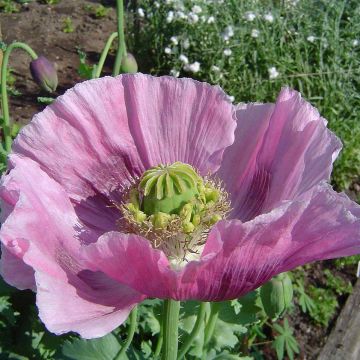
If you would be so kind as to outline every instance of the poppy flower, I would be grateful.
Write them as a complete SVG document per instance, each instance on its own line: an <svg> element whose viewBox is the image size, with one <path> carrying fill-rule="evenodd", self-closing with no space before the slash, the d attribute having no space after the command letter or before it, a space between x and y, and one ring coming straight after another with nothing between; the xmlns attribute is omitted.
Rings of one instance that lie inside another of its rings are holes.
<svg viewBox="0 0 360 360"><path fill-rule="evenodd" d="M8 283L18 288L35 290L40 317L50 331L59 334L73 330L86 338L103 336L124 322L133 307L146 298L211 301L235 299L260 286L275 275L312 261L360 253L360 207L345 195L334 192L328 183L333 163L341 148L341 142L326 126L326 122L310 104L303 100L298 92L284 88L274 104L241 104L234 107L220 88L192 80L127 74L114 78L108 77L84 82L67 91L23 128L13 144L8 171L2 178L0 191L2 224L0 235L2 243L1 274Z"/></svg>

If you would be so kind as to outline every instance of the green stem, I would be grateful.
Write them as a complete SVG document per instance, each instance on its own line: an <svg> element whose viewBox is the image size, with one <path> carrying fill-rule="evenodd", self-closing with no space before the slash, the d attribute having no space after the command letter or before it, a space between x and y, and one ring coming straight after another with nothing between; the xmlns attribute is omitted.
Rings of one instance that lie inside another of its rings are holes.
<svg viewBox="0 0 360 360"><path fill-rule="evenodd" d="M114 77L120 73L121 62L123 57L127 55L125 42L124 27L124 11L123 0L116 0L117 2L117 31L119 36L118 37L118 47L116 55L113 73Z"/></svg>
<svg viewBox="0 0 360 360"><path fill-rule="evenodd" d="M194 326L191 333L188 337L184 343L181 348L178 356L178 360L181 360L185 355L189 349L191 345L199 333L204 322L207 305L207 303L203 302L200 305L200 307L199 312Z"/></svg>
<svg viewBox="0 0 360 360"><path fill-rule="evenodd" d="M109 37L105 45L100 57L99 62L96 68L96 72L95 73L94 78L99 78L101 74L104 64L110 48L114 40L118 35L118 33L117 32L113 32Z"/></svg>
<svg viewBox="0 0 360 360"><path fill-rule="evenodd" d="M171 299L169 300L164 300L163 325L163 339L162 360L177 360L178 342L178 328L180 305L180 301L176 301Z"/></svg>
<svg viewBox="0 0 360 360"><path fill-rule="evenodd" d="M3 118L3 128L5 144L5 151L10 153L12 140L11 135L9 110L7 88L7 69L10 55L12 50L18 48L23 50L27 52L32 58L34 61L38 58L37 54L31 49L31 47L24 43L18 42L11 43L6 49L3 57L3 61L1 67L1 99Z"/></svg>
<svg viewBox="0 0 360 360"><path fill-rule="evenodd" d="M220 308L220 303L218 302L214 302L212 303L211 304L211 310L208 322L205 328L204 345L205 346L207 346L211 339L213 335Z"/></svg>
<svg viewBox="0 0 360 360"><path fill-rule="evenodd" d="M161 328L158 340L154 354L154 359L158 359L156 358L160 355L161 351L163 342L163 335L162 330Z"/></svg>
<svg viewBox="0 0 360 360"><path fill-rule="evenodd" d="M128 336L125 343L124 344L116 356L114 360L120 360L125 356L126 352L130 345L133 339L137 325L137 307L135 307L132 311L130 315L130 324L128 332Z"/></svg>

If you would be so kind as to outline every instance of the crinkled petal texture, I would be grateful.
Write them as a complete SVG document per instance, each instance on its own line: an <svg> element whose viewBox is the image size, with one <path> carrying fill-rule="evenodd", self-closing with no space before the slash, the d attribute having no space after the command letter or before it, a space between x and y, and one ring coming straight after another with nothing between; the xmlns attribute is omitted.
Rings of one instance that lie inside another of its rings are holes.
<svg viewBox="0 0 360 360"><path fill-rule="evenodd" d="M299 93L285 87L281 92L275 104L251 104L238 107L236 114L238 121L234 144L226 150L222 164L218 174L225 184L226 188L230 194L233 208L232 216L243 221L247 221L264 212L269 211L277 206L281 201L294 199L316 185L323 180L329 180L333 162L341 149L341 142L332 132L327 129L325 119L321 118L317 110L301 98Z"/></svg>
<svg viewBox="0 0 360 360"><path fill-rule="evenodd" d="M124 321L135 304L145 297L127 286L114 281L101 272L90 272L83 267L79 254L80 245L79 236L84 229L77 217L68 196L61 186L40 169L38 164L29 159L12 156L11 163L14 168L3 179L0 191L2 208L6 209L0 234L3 248L0 267L5 280L21 289L29 288L34 289L36 280L37 302L40 316L50 331L59 334L70 331L75 331L87 338L102 336L111 331Z"/></svg>
<svg viewBox="0 0 360 360"><path fill-rule="evenodd" d="M139 176L147 169L152 166L180 161L193 165L203 174L214 172L220 167L223 150L233 142L236 122L233 116L233 107L221 89L207 84L188 79L176 79L172 77L163 77L157 78L140 74L115 77L107 77L78 84L56 100L53 104L34 117L31 123L23 129L13 145L13 151L35 160L54 179L65 189L75 206L75 210L82 221L100 234L110 230L115 230L115 224L119 214L113 203L122 200L118 197L123 187L129 185L134 177Z"/></svg>
<svg viewBox="0 0 360 360"><path fill-rule="evenodd" d="M284 88L275 104L255 104L233 107L218 88L188 79L158 78L138 74L94 80L78 85L37 116L21 133L14 144L10 173L3 177L0 193L3 222L0 235L4 251L1 261L0 270L8 282L22 289L36 289L40 316L50 330L59 333L73 330L89 338L103 335L122 323L134 305L147 297L170 298L181 300L194 299L209 301L236 298L256 288L277 274L311 261L360 253L360 208L344 195L335 193L327 183L333 162L341 147L339 140L327 129L325 120L294 91ZM181 161L193 165L203 174L216 173L230 194L233 210L229 220L220 221L211 230L200 259L175 270L163 252L154 248L146 238L133 234L122 233L117 221L121 215L114 204L120 202L122 190L152 165Z"/></svg>
<svg viewBox="0 0 360 360"><path fill-rule="evenodd" d="M87 246L82 249L89 268L95 271L102 271L110 277L135 289L151 297L172 298L180 300L195 299L206 301L234 299L258 287L275 275L311 261L351 255L360 252L360 207L343 195L337 195L327 184L320 184L294 201L288 201L272 211L245 223L238 220L222 221L215 226L210 233L200 261L192 261L180 271L170 270L168 261L162 252L151 247L146 239L136 236L114 232L103 235L98 242Z"/></svg>

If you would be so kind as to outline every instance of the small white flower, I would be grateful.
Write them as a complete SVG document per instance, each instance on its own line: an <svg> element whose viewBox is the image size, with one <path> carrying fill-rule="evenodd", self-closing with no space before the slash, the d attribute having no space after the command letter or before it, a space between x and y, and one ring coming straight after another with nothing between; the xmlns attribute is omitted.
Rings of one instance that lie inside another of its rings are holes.
<svg viewBox="0 0 360 360"><path fill-rule="evenodd" d="M170 76L171 75L174 77L179 77L180 73L178 70L174 69L173 68L170 72Z"/></svg>
<svg viewBox="0 0 360 360"><path fill-rule="evenodd" d="M177 10L176 15L179 19L185 19L187 18L186 14L182 11L178 11Z"/></svg>
<svg viewBox="0 0 360 360"><path fill-rule="evenodd" d="M199 16L196 14L192 12L191 11L188 15L188 19L189 23L193 24L198 22L199 20Z"/></svg>
<svg viewBox="0 0 360 360"><path fill-rule="evenodd" d="M171 23L173 21L174 17L174 13L173 11L169 11L167 15L166 21L168 22L166 23Z"/></svg>
<svg viewBox="0 0 360 360"><path fill-rule="evenodd" d="M256 18L256 14L253 12L249 11L245 13L244 16L246 20L251 22Z"/></svg>
<svg viewBox="0 0 360 360"><path fill-rule="evenodd" d="M228 41L230 38L234 36L234 31L232 27L233 26L227 26L223 32L222 33L222 37L224 41Z"/></svg>
<svg viewBox="0 0 360 360"><path fill-rule="evenodd" d="M179 60L185 64L188 64L189 62L188 57L186 55L182 54L179 56Z"/></svg>
<svg viewBox="0 0 360 360"><path fill-rule="evenodd" d="M277 67L271 67L268 69L269 77L270 79L274 79L276 78L280 75L276 68Z"/></svg>
<svg viewBox="0 0 360 360"><path fill-rule="evenodd" d="M251 33L251 37L256 38L258 38L260 33L261 32L257 29L252 29Z"/></svg>
<svg viewBox="0 0 360 360"><path fill-rule="evenodd" d="M214 16L210 16L207 20L207 23L210 24L214 23L215 21L215 20Z"/></svg>
<svg viewBox="0 0 360 360"><path fill-rule="evenodd" d="M211 68L212 71L216 72L220 72L221 70L218 66L214 65L212 65Z"/></svg>
<svg viewBox="0 0 360 360"><path fill-rule="evenodd" d="M355 47L357 47L359 44L359 40L358 39L354 39L352 42L352 46Z"/></svg>
<svg viewBox="0 0 360 360"><path fill-rule="evenodd" d="M232 54L232 50L228 48L226 48L223 52L224 55L226 56L230 56Z"/></svg>
<svg viewBox="0 0 360 360"><path fill-rule="evenodd" d="M170 40L174 45L178 45L178 38L176 36L172 36L170 39Z"/></svg>
<svg viewBox="0 0 360 360"><path fill-rule="evenodd" d="M184 66L184 69L187 71L195 73L199 72L200 68L200 63L196 61L196 62Z"/></svg>
<svg viewBox="0 0 360 360"><path fill-rule="evenodd" d="M234 96L227 96L227 97L230 102L234 102L235 99Z"/></svg>
<svg viewBox="0 0 360 360"><path fill-rule="evenodd" d="M138 8L137 12L139 16L139 17L144 18L145 17L145 13L143 9L142 8Z"/></svg>
<svg viewBox="0 0 360 360"><path fill-rule="evenodd" d="M202 12L202 8L200 6L196 5L194 5L191 10L192 10L193 13L198 14Z"/></svg>
<svg viewBox="0 0 360 360"><path fill-rule="evenodd" d="M269 22L272 23L273 23L274 19L273 15L270 13L268 13L263 16L264 20Z"/></svg>
<svg viewBox="0 0 360 360"><path fill-rule="evenodd" d="M156 8L160 8L160 4L157 0L156 2L155 0L154 5Z"/></svg>
<svg viewBox="0 0 360 360"><path fill-rule="evenodd" d="M190 47L190 43L189 39L185 39L182 43L183 48L186 50Z"/></svg>
<svg viewBox="0 0 360 360"><path fill-rule="evenodd" d="M171 48L167 47L164 49L165 54L169 54L168 55L172 53L172 52Z"/></svg>
<svg viewBox="0 0 360 360"><path fill-rule="evenodd" d="M307 37L307 41L311 42L309 43L314 43L316 39L316 37L312 35L311 35Z"/></svg>

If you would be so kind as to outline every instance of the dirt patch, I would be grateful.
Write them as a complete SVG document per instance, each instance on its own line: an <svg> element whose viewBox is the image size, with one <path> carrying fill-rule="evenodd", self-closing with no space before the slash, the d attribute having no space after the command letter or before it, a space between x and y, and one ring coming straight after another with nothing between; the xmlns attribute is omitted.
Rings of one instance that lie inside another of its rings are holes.
<svg viewBox="0 0 360 360"><path fill-rule="evenodd" d="M14 41L23 41L30 45L38 55L43 54L57 65L59 80L59 86L55 96L62 94L65 90L82 80L78 74L79 60L77 49L81 48L88 54L90 63L97 60L107 38L112 32L116 31L116 14L114 8L110 8L106 15L98 20L87 7L99 5L100 1L70 0L62 0L59 4L50 6L33 1L27 5L21 7L20 13L6 14L1 14L0 19L4 43L8 44ZM10 59L10 65L16 78L15 88L22 94L18 96L10 96L10 114L13 120L25 123L29 121L33 115L43 109L44 105L37 103L37 96L49 96L49 94L42 92L32 80L29 70L29 64L31 60L25 52L15 49ZM70 18L73 31L68 33L64 32L66 18Z"/></svg>

